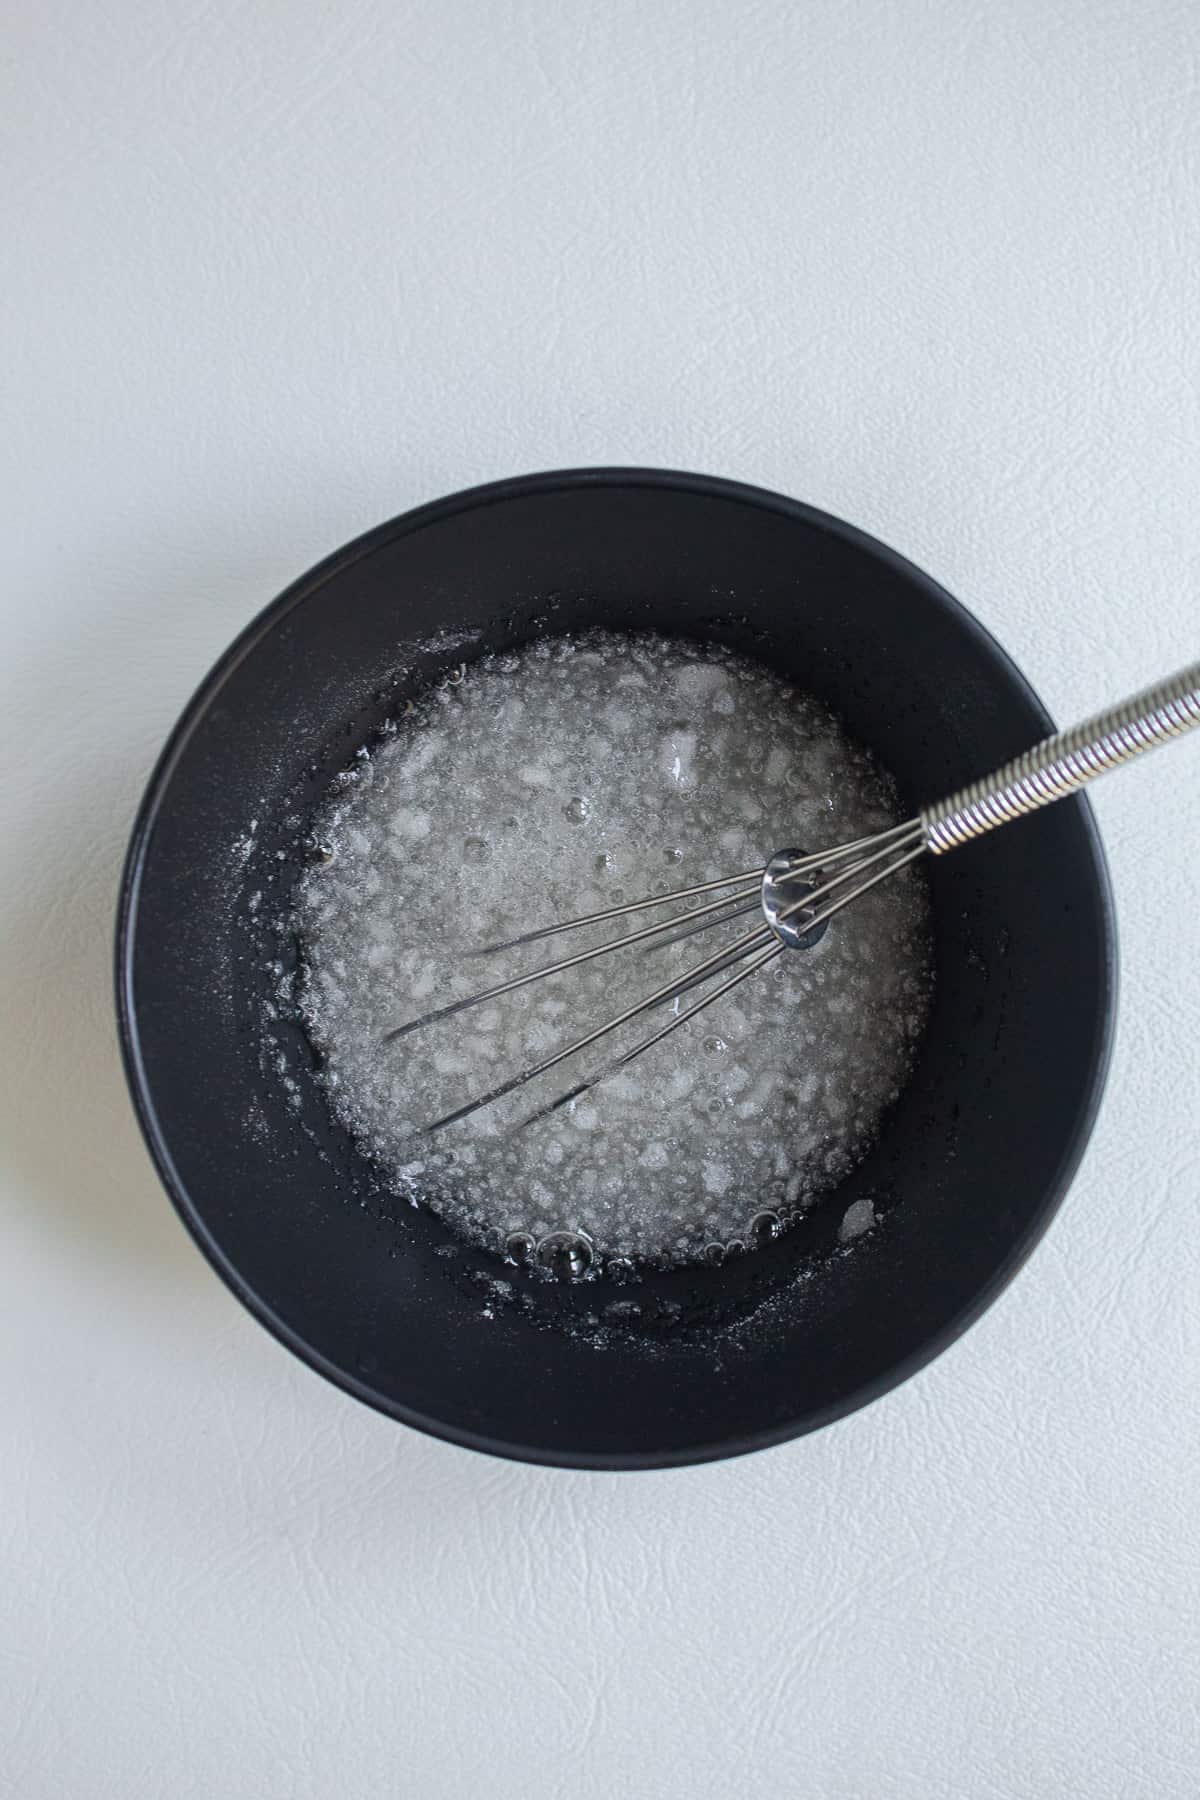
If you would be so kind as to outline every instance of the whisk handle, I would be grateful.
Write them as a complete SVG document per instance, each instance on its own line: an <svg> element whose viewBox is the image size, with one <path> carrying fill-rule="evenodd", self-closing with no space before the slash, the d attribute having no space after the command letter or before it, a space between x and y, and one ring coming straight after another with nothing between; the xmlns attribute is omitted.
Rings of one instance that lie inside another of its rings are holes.
<svg viewBox="0 0 1200 1800"><path fill-rule="evenodd" d="M1050 737L993 773L921 812L920 817L926 848L939 855L1018 817L1052 803L1139 754L1200 725L1200 661L1066 731Z"/></svg>

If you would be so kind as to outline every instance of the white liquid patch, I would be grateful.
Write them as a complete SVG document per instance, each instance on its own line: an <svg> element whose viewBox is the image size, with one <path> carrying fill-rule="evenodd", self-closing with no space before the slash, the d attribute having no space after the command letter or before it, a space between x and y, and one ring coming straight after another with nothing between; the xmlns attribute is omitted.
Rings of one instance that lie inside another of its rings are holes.
<svg viewBox="0 0 1200 1800"><path fill-rule="evenodd" d="M585 1233L597 1254L682 1263L731 1240L764 1241L755 1215L787 1220L858 1162L906 1077L929 1010L929 910L923 880L906 870L840 913L814 949L789 951L621 1072L522 1131L516 1125L667 1021L662 1011L642 1017L511 1095L432 1137L420 1128L585 1033L762 921L758 912L666 948L615 953L384 1044L391 1027L631 928L626 921L475 960L465 952L580 913L758 867L781 845L816 848L887 828L899 819L889 781L818 705L760 666L682 641L594 634L554 639L468 667L464 679L426 694L322 814L315 836L334 853L299 884L295 923L309 958L301 1005L308 1031L324 1052L329 1105L404 1196L426 1202L468 1237L495 1248L513 1234Z"/></svg>

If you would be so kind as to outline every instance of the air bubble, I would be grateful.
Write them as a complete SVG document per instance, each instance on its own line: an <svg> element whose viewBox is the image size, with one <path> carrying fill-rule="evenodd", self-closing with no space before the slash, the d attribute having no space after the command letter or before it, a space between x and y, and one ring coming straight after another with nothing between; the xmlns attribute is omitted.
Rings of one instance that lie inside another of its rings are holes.
<svg viewBox="0 0 1200 1800"><path fill-rule="evenodd" d="M571 824L582 824L590 817L592 808L588 800L584 797L576 796L569 800L564 809L564 815Z"/></svg>
<svg viewBox="0 0 1200 1800"><path fill-rule="evenodd" d="M507 1262L518 1266L528 1263L534 1255L537 1249L536 1241L527 1233L518 1231L509 1234L504 1243L504 1255Z"/></svg>
<svg viewBox="0 0 1200 1800"><path fill-rule="evenodd" d="M704 1260L711 1265L716 1266L723 1264L726 1258L726 1247L723 1243L711 1242L705 1246L703 1253Z"/></svg>
<svg viewBox="0 0 1200 1800"><path fill-rule="evenodd" d="M586 1274L591 1266L594 1254L590 1241L580 1233L559 1230L546 1236L537 1244L537 1259L543 1267L560 1278L577 1279Z"/></svg>
<svg viewBox="0 0 1200 1800"><path fill-rule="evenodd" d="M778 1213L768 1208L755 1214L749 1223L748 1238L753 1245L762 1245L771 1241L778 1236L782 1228L782 1221Z"/></svg>

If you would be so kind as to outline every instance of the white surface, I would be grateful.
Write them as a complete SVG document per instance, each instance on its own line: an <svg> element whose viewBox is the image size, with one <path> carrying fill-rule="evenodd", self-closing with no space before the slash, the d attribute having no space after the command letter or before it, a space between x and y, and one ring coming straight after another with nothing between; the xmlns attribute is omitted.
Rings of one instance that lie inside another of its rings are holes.
<svg viewBox="0 0 1200 1800"><path fill-rule="evenodd" d="M837 1800L1177 1800L1196 1794L1199 1598L1196 858L1200 742L1177 747L1097 791L1123 926L1123 1016L1108 1099L1085 1166L1047 1242L970 1336L898 1393L817 1437L729 1465L638 1478L576 1475L495 1463L397 1429L319 1382L245 1317L183 1236L138 1144L114 1055L107 966L115 872L136 795L161 737L211 658L284 582L361 528L444 490L529 467L620 460L706 468L801 494L883 536L947 583L1001 636L1063 720L1197 654L1197 11L1184 0L999 0L504 4L18 0L5 30L4 527L4 1042L0 1389L0 1789L24 1800L306 1800L310 1796L833 1796Z"/></svg>

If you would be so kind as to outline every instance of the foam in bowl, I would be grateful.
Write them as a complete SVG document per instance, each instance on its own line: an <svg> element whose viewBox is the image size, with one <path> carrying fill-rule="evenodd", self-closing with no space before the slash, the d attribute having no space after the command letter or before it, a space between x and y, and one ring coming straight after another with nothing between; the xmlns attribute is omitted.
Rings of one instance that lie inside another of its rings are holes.
<svg viewBox="0 0 1200 1800"><path fill-rule="evenodd" d="M467 952L576 914L760 866L780 846L815 848L886 828L900 819L890 780L817 703L762 666L692 642L601 633L547 640L470 666L417 701L316 822L321 854L297 889L294 924L305 951L300 1006L333 1111L401 1194L434 1208L465 1236L492 1249L582 1235L592 1255L677 1264L741 1244L807 1206L861 1158L905 1079L927 1015L931 977L928 905L922 877L905 870L838 915L815 947L789 952L620 1072L522 1130L516 1126L664 1022L661 1012L631 1023L564 1066L432 1137L421 1128L596 1025L759 922L754 915L663 949L609 955L385 1044L392 1027L631 926L608 926L475 960Z"/></svg>

